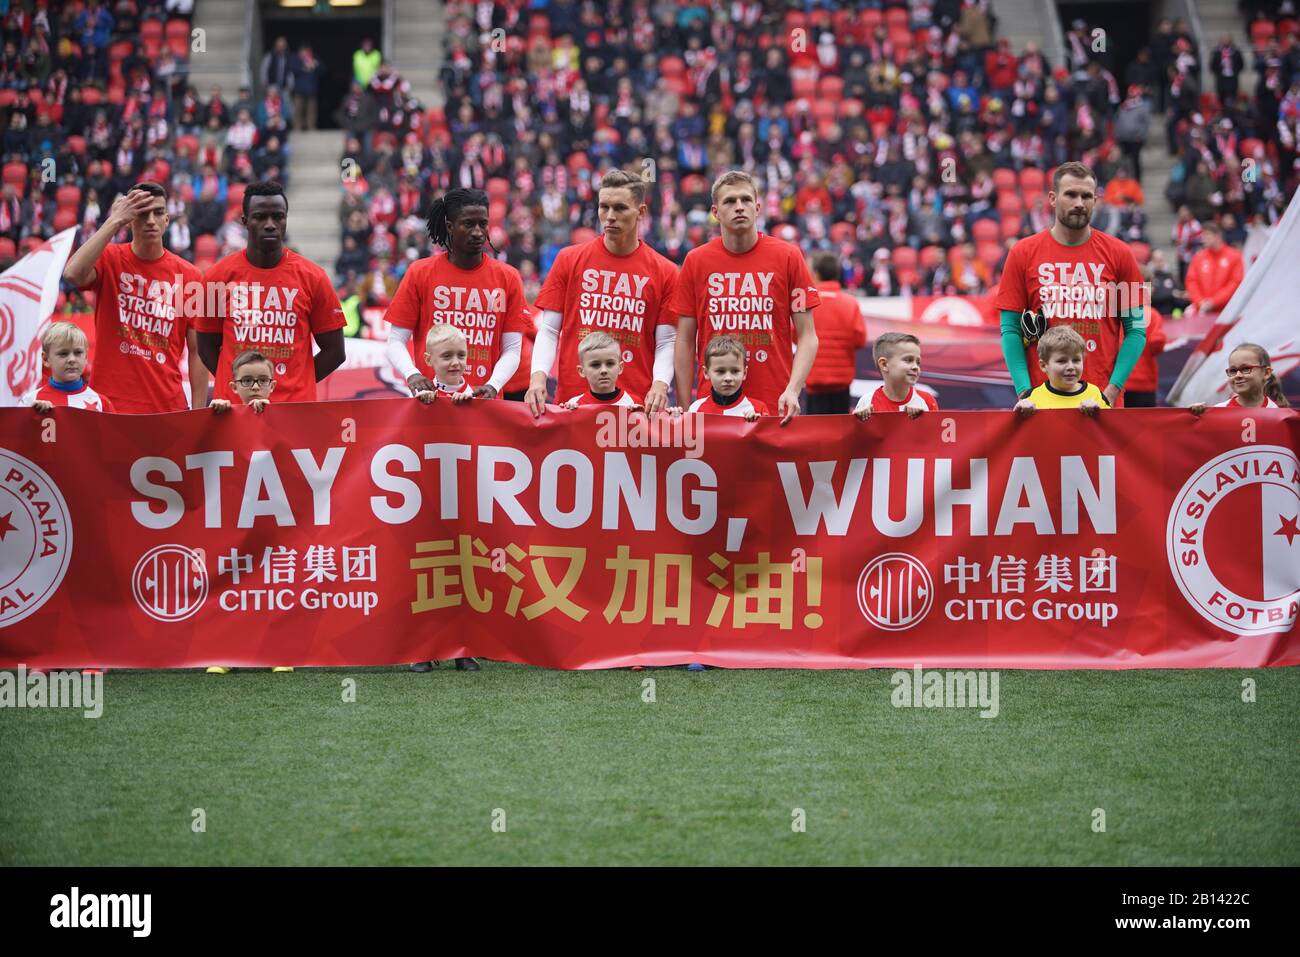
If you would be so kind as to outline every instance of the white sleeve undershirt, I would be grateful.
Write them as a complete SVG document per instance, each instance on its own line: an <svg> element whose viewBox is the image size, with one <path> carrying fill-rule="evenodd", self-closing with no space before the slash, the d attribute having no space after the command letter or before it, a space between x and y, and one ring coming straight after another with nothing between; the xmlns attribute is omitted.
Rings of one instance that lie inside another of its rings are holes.
<svg viewBox="0 0 1300 957"><path fill-rule="evenodd" d="M520 362L523 334L518 332L509 332L502 335L502 351L494 367L492 375L487 384L492 386L499 394L517 370Z"/></svg>
<svg viewBox="0 0 1300 957"><path fill-rule="evenodd" d="M405 382L412 375L418 374L419 370L413 361L407 347L413 335L413 331L393 324L389 330L385 354L394 367Z"/></svg>
<svg viewBox="0 0 1300 957"><path fill-rule="evenodd" d="M674 374L674 355L677 330L676 326L669 324L658 324L655 329L655 349L652 378L655 381L671 384Z"/></svg>
<svg viewBox="0 0 1300 957"><path fill-rule="evenodd" d="M542 321L537 333L533 351L531 373L535 374L541 372L548 376L555 362L562 319L561 312L546 309L542 314Z"/></svg>

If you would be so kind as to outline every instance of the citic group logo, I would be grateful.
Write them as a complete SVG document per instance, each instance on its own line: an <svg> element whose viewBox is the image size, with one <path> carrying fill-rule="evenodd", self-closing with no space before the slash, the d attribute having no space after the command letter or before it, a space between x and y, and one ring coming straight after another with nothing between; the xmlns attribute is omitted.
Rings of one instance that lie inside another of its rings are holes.
<svg viewBox="0 0 1300 957"><path fill-rule="evenodd" d="M202 607L209 591L209 579L202 555L196 551L180 545L169 544L155 547L143 555L136 564L132 577L132 593L141 610L154 619L163 622L176 622L191 617Z"/></svg>
<svg viewBox="0 0 1300 957"><path fill-rule="evenodd" d="M877 627L885 630L898 631L909 629L924 619L933 605L934 591L932 579L924 564L911 555L895 552L878 556L863 569L857 582L857 597L859 609L867 620Z"/></svg>

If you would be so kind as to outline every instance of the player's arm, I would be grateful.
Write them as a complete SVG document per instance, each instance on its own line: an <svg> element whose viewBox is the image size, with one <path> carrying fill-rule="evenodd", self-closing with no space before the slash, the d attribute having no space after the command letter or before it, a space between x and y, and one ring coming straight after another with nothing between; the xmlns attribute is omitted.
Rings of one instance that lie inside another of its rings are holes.
<svg viewBox="0 0 1300 957"><path fill-rule="evenodd" d="M684 405L689 405L697 372L696 355L696 317L681 315L678 320L676 337L674 347L674 366L677 400Z"/></svg>
<svg viewBox="0 0 1300 957"><path fill-rule="evenodd" d="M317 382L321 381L342 365L346 355L345 340L343 328L324 332L314 333L314 339L320 350L314 357L315 378Z"/></svg>
<svg viewBox="0 0 1300 957"><path fill-rule="evenodd" d="M541 319L534 345L529 389L524 400L535 416L539 417L544 413L547 397L547 379L556 357L563 314L555 310L543 310Z"/></svg>
<svg viewBox="0 0 1300 957"><path fill-rule="evenodd" d="M198 339L199 333L191 327L187 332L188 361L188 374L191 390L191 409L197 410L207 407L208 403L209 373L199 352Z"/></svg>
<svg viewBox="0 0 1300 957"><path fill-rule="evenodd" d="M68 259L63 272L63 279L80 289L87 288L97 280L96 263L115 235L153 203L154 198L151 194L141 191L136 191L127 195L118 197L111 206L108 216L101 227Z"/></svg>
<svg viewBox="0 0 1300 957"><path fill-rule="evenodd" d="M422 392L431 392L434 388L434 384L420 372L411 358L407 345L413 337L413 331L395 324L390 326L386 345L385 354L415 397Z"/></svg>
<svg viewBox="0 0 1300 957"><path fill-rule="evenodd" d="M1001 342L1004 359L1012 379L1013 388L1019 398L1031 388L1028 368L1025 357L1025 348L1021 333L1020 312L1003 308L999 315Z"/></svg>
<svg viewBox="0 0 1300 957"><path fill-rule="evenodd" d="M223 341L223 332L208 332L200 330L196 332L196 343L199 356L204 367L215 376Z"/></svg>
<svg viewBox="0 0 1300 957"><path fill-rule="evenodd" d="M818 347L818 343L812 311L794 312L791 317L796 331L796 350L792 365L792 374L785 391L779 398L778 411L784 425L800 412L799 397L813 364Z"/></svg>
<svg viewBox="0 0 1300 957"><path fill-rule="evenodd" d="M505 332L502 337L502 350L488 382L474 390L474 396L491 399L496 397L517 371L521 355L523 334L519 332Z"/></svg>
<svg viewBox="0 0 1300 957"><path fill-rule="evenodd" d="M653 381L644 401L644 408L647 416L652 417L667 409L667 395L669 384L674 375L675 349L677 334L677 327L669 323L661 323L655 326L655 347L652 377Z"/></svg>
<svg viewBox="0 0 1300 957"><path fill-rule="evenodd" d="M1106 400L1113 407L1133 369L1145 350L1147 334L1147 326L1144 306L1137 306L1122 314L1123 339L1118 351L1110 382L1102 392Z"/></svg>

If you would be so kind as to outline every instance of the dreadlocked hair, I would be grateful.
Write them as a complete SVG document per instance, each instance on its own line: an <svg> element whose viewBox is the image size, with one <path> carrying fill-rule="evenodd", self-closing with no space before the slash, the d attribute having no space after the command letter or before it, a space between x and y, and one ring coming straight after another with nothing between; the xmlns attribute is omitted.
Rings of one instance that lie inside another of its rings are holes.
<svg viewBox="0 0 1300 957"><path fill-rule="evenodd" d="M486 192L475 189L458 188L449 191L431 204L427 222L427 227L431 242L446 249L450 249L449 223L457 218L464 207L475 206L490 207ZM488 245L494 252L498 252L488 236Z"/></svg>

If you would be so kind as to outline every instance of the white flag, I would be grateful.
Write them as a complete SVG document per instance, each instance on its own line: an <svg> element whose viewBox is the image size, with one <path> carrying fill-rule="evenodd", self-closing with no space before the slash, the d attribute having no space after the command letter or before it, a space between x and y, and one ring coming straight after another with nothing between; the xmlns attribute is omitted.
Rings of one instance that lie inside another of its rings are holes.
<svg viewBox="0 0 1300 957"><path fill-rule="evenodd" d="M76 230L70 227L42 244L0 275L0 407L18 405L22 395L37 384L41 375L39 337L52 313L59 294L60 280L73 243Z"/></svg>
<svg viewBox="0 0 1300 957"><path fill-rule="evenodd" d="M1224 370L1232 350L1243 341L1262 345L1269 353L1276 376L1280 381L1300 363L1300 253L1300 192L1297 192L1255 263L1245 274L1243 281L1198 346L1192 353L1168 396L1168 404L1184 406L1202 402L1212 405L1225 399L1231 394Z"/></svg>

